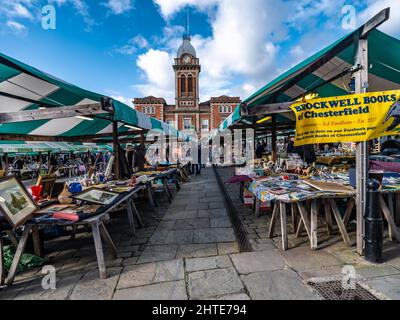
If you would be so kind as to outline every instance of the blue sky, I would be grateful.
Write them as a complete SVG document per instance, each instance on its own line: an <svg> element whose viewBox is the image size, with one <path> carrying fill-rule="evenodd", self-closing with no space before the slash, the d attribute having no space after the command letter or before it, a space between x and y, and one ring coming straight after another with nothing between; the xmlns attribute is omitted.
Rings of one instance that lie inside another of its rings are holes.
<svg viewBox="0 0 400 320"><path fill-rule="evenodd" d="M350 31L351 23L343 26L342 22L348 15L346 5L352 5L355 11L354 20L357 27L381 9L388 6L392 6L392 18L381 29L393 36L400 37L400 0L394 0L241 0L49 0L0 0L0 51L33 66L84 88L115 97L129 103L130 98L151 95L165 97L169 103L173 103L174 88L172 64L186 24L187 7L190 13L190 28L193 44L196 49L202 65L200 88L202 100L222 94L235 95L245 98L257 89L284 71ZM56 30L44 30L41 25L42 7L50 3L56 8Z"/></svg>

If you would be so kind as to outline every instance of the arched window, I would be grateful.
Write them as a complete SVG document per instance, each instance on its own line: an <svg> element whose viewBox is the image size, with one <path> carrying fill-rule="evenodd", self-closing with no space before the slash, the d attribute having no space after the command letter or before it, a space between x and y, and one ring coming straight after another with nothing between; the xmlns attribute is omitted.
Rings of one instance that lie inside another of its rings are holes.
<svg viewBox="0 0 400 320"><path fill-rule="evenodd" d="M181 82L181 95L184 96L186 95L186 77L183 75L182 75L180 80Z"/></svg>
<svg viewBox="0 0 400 320"><path fill-rule="evenodd" d="M188 94L189 96L193 96L193 79L192 75L189 75L188 78Z"/></svg>

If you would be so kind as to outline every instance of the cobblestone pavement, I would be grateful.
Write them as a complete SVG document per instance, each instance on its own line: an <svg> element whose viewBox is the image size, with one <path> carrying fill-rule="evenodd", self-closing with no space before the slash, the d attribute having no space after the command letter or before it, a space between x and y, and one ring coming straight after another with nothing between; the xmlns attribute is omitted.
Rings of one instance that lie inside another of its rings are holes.
<svg viewBox="0 0 400 320"><path fill-rule="evenodd" d="M170 206L162 194L157 196L161 206L156 212L149 210L146 202L139 202L138 206L145 223L145 228L138 229L137 237L132 237L129 232L125 213L116 214L107 226L118 250L118 259L106 255L109 275L108 279L99 279L94 247L90 233L80 233L75 241L65 237L46 242L47 258L57 271L57 290L44 290L41 285L43 275L40 269L35 269L19 274L13 287L0 289L0 299L152 299L233 299L237 300L260 299L320 299L306 283L310 278L341 275L342 265L353 265L363 283L390 298L400 298L400 251L398 246L388 246L385 253L391 259L383 265L369 264L338 241L320 250L311 251L306 242L293 244L290 250L281 252L278 237L272 240L265 237L268 213L256 219L248 208L239 201L234 204L246 225L247 234L250 235L253 251L240 253L233 229L212 169L205 169L200 176L193 176L174 197ZM234 186L227 186L231 199L236 202L238 192ZM224 182L232 173L232 169L218 169Z"/></svg>

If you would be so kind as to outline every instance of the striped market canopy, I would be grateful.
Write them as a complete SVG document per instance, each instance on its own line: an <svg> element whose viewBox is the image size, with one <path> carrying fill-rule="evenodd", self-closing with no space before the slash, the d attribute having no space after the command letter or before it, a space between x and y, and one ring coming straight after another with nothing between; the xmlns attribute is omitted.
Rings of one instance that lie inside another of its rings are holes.
<svg viewBox="0 0 400 320"><path fill-rule="evenodd" d="M325 97L345 95L351 93L351 75L350 70L355 63L355 58L357 54L357 44L362 31L362 27L325 48L284 73L244 100L250 115L258 106L268 104L294 101L308 93L317 93L319 97ZM369 83L368 92L400 89L400 41L374 28L368 35L368 45ZM239 105L233 113L225 120L213 134L223 131L242 119Z"/></svg>
<svg viewBox="0 0 400 320"><path fill-rule="evenodd" d="M0 154L11 154L15 153L20 154L34 154L51 152L52 153L56 153L75 152L73 153L88 152L112 151L114 149L110 146L105 144L83 143L85 144L75 144L63 142L31 142L5 141L1 141L0 146Z"/></svg>
<svg viewBox="0 0 400 320"><path fill-rule="evenodd" d="M30 66L12 58L0 53L0 113L10 113L25 110L39 109L42 103L46 105L46 108L99 103L103 95L92 92L66 82ZM76 117L6 123L0 125L0 140L2 135L30 135L60 137L78 137L87 135L106 134L112 134L112 120L106 117L110 115L105 113L104 117L94 117L91 121ZM118 122L118 132L122 133L133 130L125 125L147 130L156 130L177 135L183 137L176 129L163 122L148 116L118 101L113 100L115 111L113 120Z"/></svg>

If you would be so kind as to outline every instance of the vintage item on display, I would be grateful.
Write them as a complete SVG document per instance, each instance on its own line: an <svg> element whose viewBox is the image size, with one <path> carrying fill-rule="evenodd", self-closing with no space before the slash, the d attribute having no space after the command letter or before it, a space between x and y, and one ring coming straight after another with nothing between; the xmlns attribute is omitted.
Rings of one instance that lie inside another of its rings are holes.
<svg viewBox="0 0 400 320"><path fill-rule="evenodd" d="M104 176L105 176L106 179L110 178L112 174L112 170L115 156L111 156L107 165Z"/></svg>
<svg viewBox="0 0 400 320"><path fill-rule="evenodd" d="M27 190L24 185L20 182L18 178L14 176L8 176L10 177L0 178L0 210L2 214L14 228L16 228L22 225L33 216L33 215L38 209L36 204Z"/></svg>
<svg viewBox="0 0 400 320"><path fill-rule="evenodd" d="M114 192L104 190L96 188L90 188L78 194L71 196L73 198L77 200L104 205L106 205L110 204L117 198L119 194Z"/></svg>
<svg viewBox="0 0 400 320"><path fill-rule="evenodd" d="M355 191L354 189L348 186L345 186L337 183L320 181L312 180L303 180L304 182L305 183L311 186L320 191L328 192L347 193L354 193Z"/></svg>

